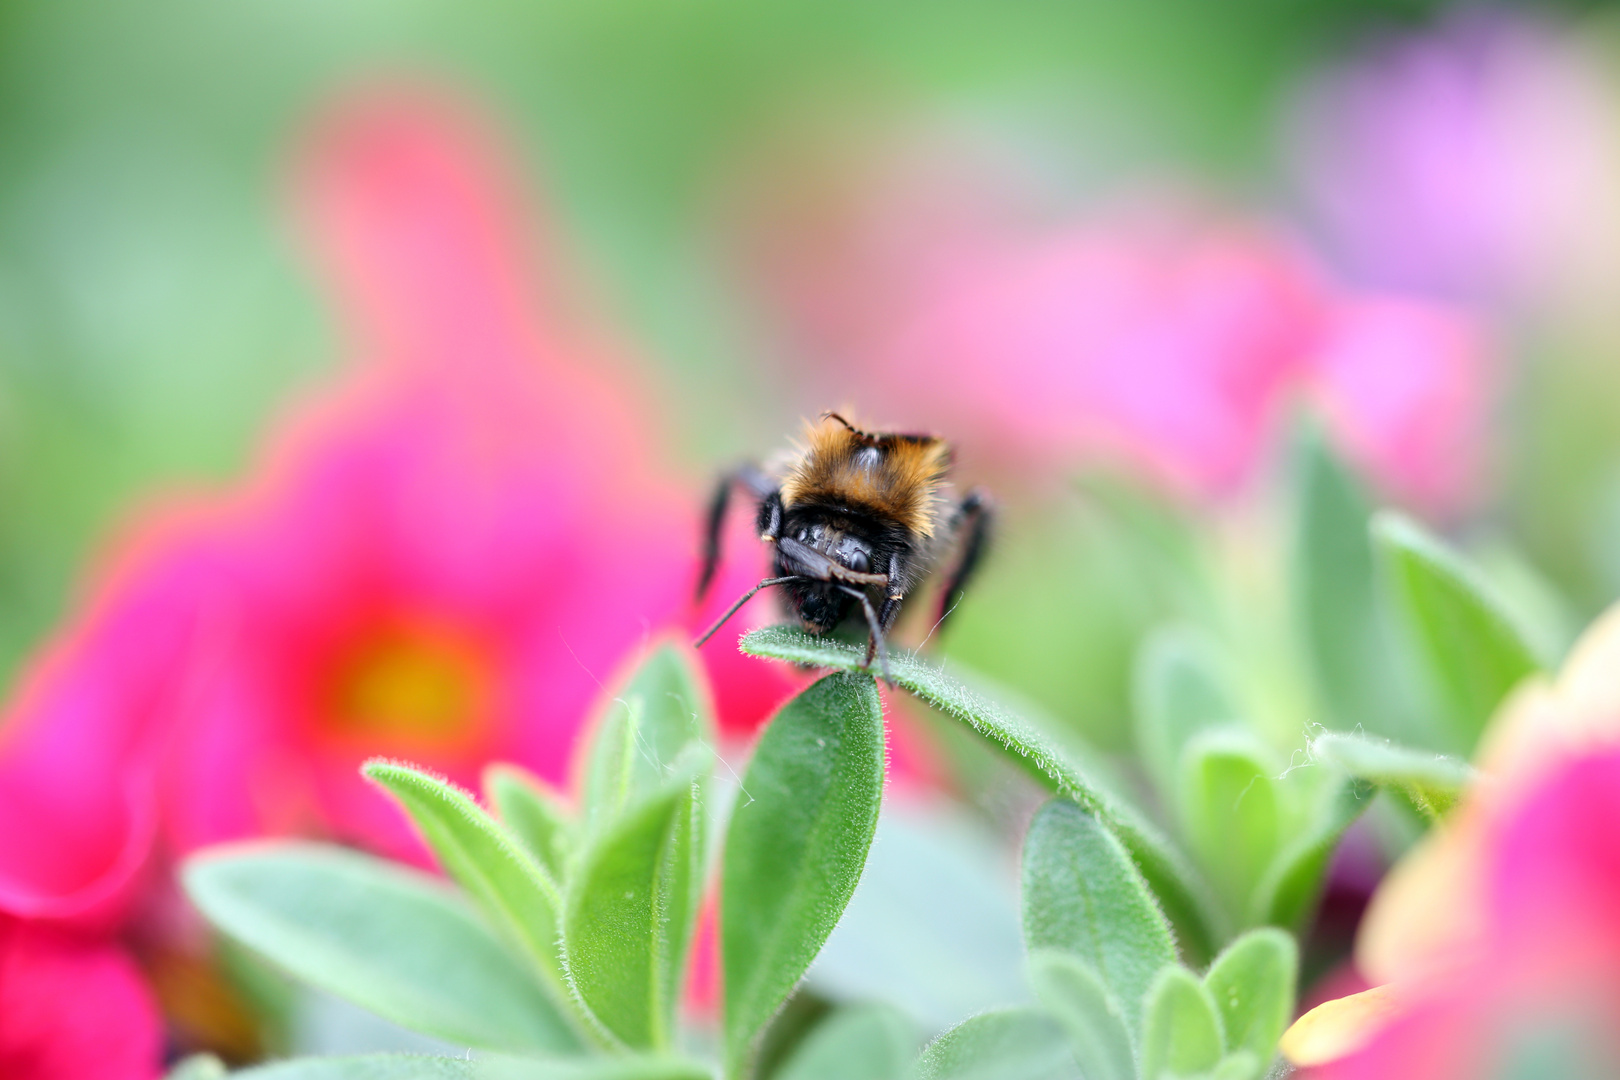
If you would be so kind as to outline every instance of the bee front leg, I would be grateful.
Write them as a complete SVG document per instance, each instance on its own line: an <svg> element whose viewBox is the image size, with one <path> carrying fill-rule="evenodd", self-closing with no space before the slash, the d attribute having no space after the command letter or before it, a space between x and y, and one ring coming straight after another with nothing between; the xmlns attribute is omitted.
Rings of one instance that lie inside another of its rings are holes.
<svg viewBox="0 0 1620 1080"><path fill-rule="evenodd" d="M854 597L860 602L869 627L869 638L864 667L869 670L872 666L874 655L878 661L881 678L893 688L894 683L890 671L885 636L883 629L870 599L863 590L840 586L843 591Z"/></svg>

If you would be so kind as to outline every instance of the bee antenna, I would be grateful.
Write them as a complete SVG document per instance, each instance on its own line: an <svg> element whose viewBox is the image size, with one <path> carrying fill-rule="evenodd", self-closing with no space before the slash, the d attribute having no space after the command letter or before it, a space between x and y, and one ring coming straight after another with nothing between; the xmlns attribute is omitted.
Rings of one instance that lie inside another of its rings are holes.
<svg viewBox="0 0 1620 1080"><path fill-rule="evenodd" d="M749 589L694 643L694 648L700 648L750 599L763 588L802 579L803 575L788 575L763 580Z"/></svg>
<svg viewBox="0 0 1620 1080"><path fill-rule="evenodd" d="M836 420L844 426L851 432L857 434L864 434L840 414L832 411L827 411L822 414L822 419L832 419Z"/></svg>

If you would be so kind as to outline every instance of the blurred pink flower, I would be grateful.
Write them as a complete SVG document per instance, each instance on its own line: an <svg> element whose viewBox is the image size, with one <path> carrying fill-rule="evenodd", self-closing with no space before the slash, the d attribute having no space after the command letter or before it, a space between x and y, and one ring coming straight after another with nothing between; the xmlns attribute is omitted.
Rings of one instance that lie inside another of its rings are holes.
<svg viewBox="0 0 1620 1080"><path fill-rule="evenodd" d="M1488 331L1468 311L1439 301L1349 288L1279 230L1178 197L1161 196L1078 220L1055 213L1053 195L1015 149L952 141L917 141L901 132L878 149L838 146L807 162L792 156L740 198L737 250L748 272L746 283L782 320L789 352L816 358L798 367L820 400L879 402L897 425L948 431L977 466L1048 474L1099 462L1149 476L1186 495L1209 499L1241 487L1262 471L1290 406L1304 400L1321 415L1338 444L1386 493L1439 513L1456 511L1476 495L1493 375Z"/></svg>
<svg viewBox="0 0 1620 1080"><path fill-rule="evenodd" d="M1405 990L1400 1013L1359 1050L1309 1073L1324 1080L1367 1078L1451 1080L1500 1075L1613 1075L1620 1066L1620 753L1610 751L1574 761L1543 780L1488 840L1487 910L1483 946L1465 963L1428 984Z"/></svg>
<svg viewBox="0 0 1620 1080"><path fill-rule="evenodd" d="M537 318L509 200L487 140L456 111L421 95L370 99L336 114L320 131L300 173L299 194L362 363L282 425L254 479L239 491L155 517L29 679L30 689L11 704L0 751L0 911L43 916L92 912L113 920L154 840L165 856L228 838L265 833L327 834L407 857L421 853L400 817L355 771L367 754L415 759L469 786L483 762L505 758L559 781L598 681L662 627L701 625L711 612L689 612L698 525L689 490L657 457L650 395L601 343L571 333L554 294L545 295ZM768 664L737 664L730 635L711 646L724 727L748 732L790 684ZM56 843L36 843L26 824L71 809L74 824ZM717 592L743 588L736 564Z"/></svg>
<svg viewBox="0 0 1620 1080"><path fill-rule="evenodd" d="M120 948L103 939L76 936L61 930L0 916L0 1075L9 1080L146 1080L160 1076L161 1028L155 1006L133 962Z"/></svg>
<svg viewBox="0 0 1620 1080"><path fill-rule="evenodd" d="M1543 289L1597 242L1611 244L1620 131L1614 88L1597 53L1546 14L1499 7L1466 8L1422 32L1381 42L1356 59L1315 78L1299 97L1287 135L1294 170L1307 203L1356 275L1381 284L1500 299Z"/></svg>
<svg viewBox="0 0 1620 1080"><path fill-rule="evenodd" d="M1082 225L1011 254L992 258L902 320L902 328L875 352L862 380L918 404L944 430L968 433L985 453L1051 466L1101 459L1146 471L1182 491L1205 497L1231 491L1254 476L1274 443L1288 404L1301 398L1315 405L1342 449L1388 491L1436 510L1451 510L1470 496L1480 457L1490 378L1487 343L1482 329L1456 309L1416 300L1357 294L1336 288L1296 248L1257 226L1169 217Z"/></svg>

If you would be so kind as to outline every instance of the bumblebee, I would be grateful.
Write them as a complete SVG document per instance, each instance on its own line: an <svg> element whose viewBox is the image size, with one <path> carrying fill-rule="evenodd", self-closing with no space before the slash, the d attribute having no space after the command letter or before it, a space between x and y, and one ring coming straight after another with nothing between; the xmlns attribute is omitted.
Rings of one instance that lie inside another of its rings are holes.
<svg viewBox="0 0 1620 1080"><path fill-rule="evenodd" d="M956 555L939 600L939 624L955 607L987 548L993 515L987 495L976 489L957 500L947 480L952 463L951 446L934 435L866 432L835 412L807 424L803 443L765 466L747 465L721 476L708 511L697 597L701 601L711 583L720 557L720 538L734 487L743 489L758 501L756 521L760 539L773 547L772 574L751 588L695 643L700 647L759 590L779 585L785 592L789 611L811 634L826 634L853 617L862 620L869 634L865 664L870 669L875 657L888 680L887 636L906 600L950 552Z"/></svg>

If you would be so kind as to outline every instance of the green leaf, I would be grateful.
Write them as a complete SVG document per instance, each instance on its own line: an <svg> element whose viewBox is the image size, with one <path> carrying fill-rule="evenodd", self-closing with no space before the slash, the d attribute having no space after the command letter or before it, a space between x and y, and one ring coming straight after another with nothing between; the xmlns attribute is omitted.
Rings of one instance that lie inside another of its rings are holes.
<svg viewBox="0 0 1620 1080"><path fill-rule="evenodd" d="M304 981L353 1002L403 1026L459 1044L500 1050L572 1052L578 1041L531 971L480 921L455 890L434 877L336 847L304 843L276 843L217 849L188 859L181 875L188 895L209 920L227 934Z"/></svg>
<svg viewBox="0 0 1620 1080"><path fill-rule="evenodd" d="M1272 928L1251 930L1238 938L1221 953L1205 976L1204 984L1221 1018L1227 1051L1249 1051L1259 1062L1269 1062L1275 1055L1278 1040L1290 1021L1294 1005L1298 950L1291 935Z"/></svg>
<svg viewBox="0 0 1620 1080"><path fill-rule="evenodd" d="M232 1075L251 1080L712 1080L712 1073L700 1064L676 1058L634 1057L572 1058L524 1058L490 1057L475 1059L389 1054L295 1059L245 1070Z"/></svg>
<svg viewBox="0 0 1620 1080"><path fill-rule="evenodd" d="M1208 889L1182 855L1140 814L1107 794L1043 731L962 684L945 670L898 651L890 656L890 671L896 683L942 713L964 723L1029 770L1040 781L1098 816L1120 838L1177 930L1178 941L1191 962L1212 957L1222 934L1222 917L1214 910ZM812 637L789 627L772 627L746 634L739 646L746 653L814 666L854 671L863 669L864 652L861 648L832 640Z"/></svg>
<svg viewBox="0 0 1620 1080"><path fill-rule="evenodd" d="M814 1029L773 1076L771 1080L905 1080L915 1055L918 1040L912 1023L894 1009L878 1006L853 1006L840 1009Z"/></svg>
<svg viewBox="0 0 1620 1080"><path fill-rule="evenodd" d="M575 824L559 800L542 781L515 765L498 763L486 768L483 774L483 786L486 799L505 825L547 872L552 880L560 885L568 879L568 867L578 841Z"/></svg>
<svg viewBox="0 0 1620 1080"><path fill-rule="evenodd" d="M1080 1073L1062 1027L1046 1013L1030 1008L1014 1008L978 1014L941 1035L925 1049L916 1067L916 1080L1092 1080Z"/></svg>
<svg viewBox="0 0 1620 1080"><path fill-rule="evenodd" d="M1476 770L1465 761L1446 755L1403 747L1388 741L1355 734L1327 732L1311 740L1308 749L1311 760L1336 767L1354 778L1401 793L1430 819L1436 819L1448 812L1460 799L1477 776Z"/></svg>
<svg viewBox="0 0 1620 1080"><path fill-rule="evenodd" d="M671 1056L615 1056L593 1058L549 1059L527 1059L509 1058L487 1059L477 1062L476 1080L713 1080L712 1070L698 1062Z"/></svg>
<svg viewBox="0 0 1620 1080"><path fill-rule="evenodd" d="M587 823L592 830L600 829L648 795L661 791L679 755L693 741L713 745L712 705L692 649L667 640L648 655L608 703L593 729L584 777L584 804Z"/></svg>
<svg viewBox="0 0 1620 1080"><path fill-rule="evenodd" d="M1178 768L1184 746L1201 731L1242 719L1212 643L1202 633L1188 626L1169 626L1154 632L1138 652L1133 681L1133 705L1137 748L1162 793L1175 792L1180 778Z"/></svg>
<svg viewBox="0 0 1620 1080"><path fill-rule="evenodd" d="M1369 807L1374 790L1363 782L1346 779L1323 790L1311 822L1279 851L1253 891L1247 921L1252 925L1272 925L1301 931L1314 909L1331 856L1344 832Z"/></svg>
<svg viewBox="0 0 1620 1080"><path fill-rule="evenodd" d="M1200 860L1228 911L1240 919L1248 910L1250 896L1277 853L1286 826L1281 794L1272 778L1274 772L1263 759L1265 748L1245 731L1230 729L1203 733L1184 749L1177 803L1183 835Z"/></svg>
<svg viewBox="0 0 1620 1080"><path fill-rule="evenodd" d="M520 946L544 975L561 1003L571 1002L563 980L557 941L561 898L551 877L468 795L440 779L415 768L378 759L363 764L361 772L395 798L419 828L446 872L467 890L493 924Z"/></svg>
<svg viewBox="0 0 1620 1080"><path fill-rule="evenodd" d="M1195 1075L1215 1068L1222 1058L1224 1043L1219 1015L1208 991L1190 972L1177 964L1162 969L1152 986L1145 1001L1140 1075L1146 1080L1160 1080L1167 1075L1178 1077Z"/></svg>
<svg viewBox="0 0 1620 1080"><path fill-rule="evenodd" d="M583 853L564 906L563 941L569 977L576 993L607 1032L630 1048L662 1049L669 1043L673 1009L702 884L701 846L697 834L702 828L701 782L713 758L708 746L694 743L678 757L660 789L648 795L591 840Z"/></svg>
<svg viewBox="0 0 1620 1080"><path fill-rule="evenodd" d="M1291 570L1295 613L1319 696L1333 722L1347 728L1358 725L1387 734L1410 734L1416 710L1396 646L1387 598L1378 585L1373 546L1367 529L1372 510L1356 480L1333 455L1316 425L1307 425L1295 442L1294 469L1295 505L1298 513Z"/></svg>
<svg viewBox="0 0 1620 1080"><path fill-rule="evenodd" d="M1034 817L1025 840L1022 861L1023 913L1026 945L1031 951L1048 948L1065 951L1090 964L1119 1003L1128 1028L1137 1035L1142 998L1158 971L1175 960L1175 948L1168 924L1120 841L1089 813L1069 801L1053 799Z"/></svg>
<svg viewBox="0 0 1620 1080"><path fill-rule="evenodd" d="M481 1075L480 1063L462 1058L399 1054L371 1054L351 1056L299 1058L243 1070L231 1075L248 1080L470 1080Z"/></svg>
<svg viewBox="0 0 1620 1080"><path fill-rule="evenodd" d="M788 703L769 724L753 753L726 836L721 885L721 952L725 992L724 1037L728 1074L737 1074L751 1052L756 1037L804 973L840 917L860 877L877 822L884 775L884 748L881 704L870 676L836 673L819 680Z"/></svg>
<svg viewBox="0 0 1620 1080"><path fill-rule="evenodd" d="M1392 512L1382 512L1373 519L1372 534L1384 557L1394 598L1441 702L1445 728L1443 749L1466 755L1471 752L1483 727L1507 692L1539 667L1527 639L1475 569L1458 554L1410 519Z"/></svg>
<svg viewBox="0 0 1620 1080"><path fill-rule="evenodd" d="M1041 1002L1059 1022L1068 1036L1073 1053L1086 1080L1135 1080L1135 1066L1130 1036L1118 1002L1109 992L1093 968L1069 954L1052 950L1038 950L1030 955L1030 978Z"/></svg>
<svg viewBox="0 0 1620 1080"><path fill-rule="evenodd" d="M170 1071L165 1074L165 1080L223 1080L227 1075L227 1069L221 1060L212 1054L201 1053L190 1055L176 1063Z"/></svg>
<svg viewBox="0 0 1620 1080"><path fill-rule="evenodd" d="M1201 1075L1200 1080L1260 1080L1266 1064L1248 1051L1238 1051L1225 1056L1212 1071Z"/></svg>

